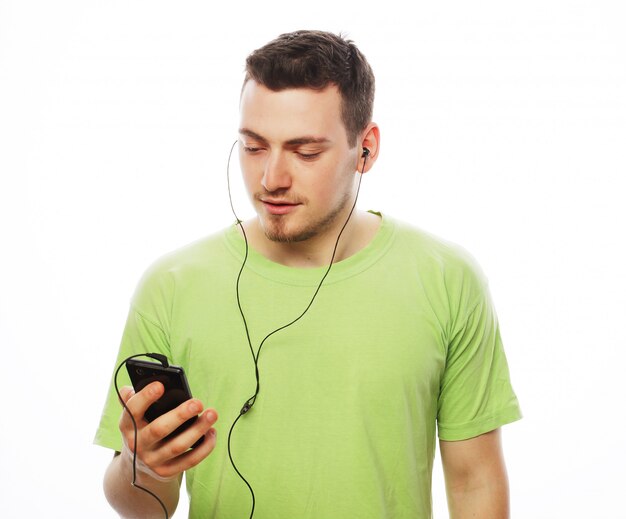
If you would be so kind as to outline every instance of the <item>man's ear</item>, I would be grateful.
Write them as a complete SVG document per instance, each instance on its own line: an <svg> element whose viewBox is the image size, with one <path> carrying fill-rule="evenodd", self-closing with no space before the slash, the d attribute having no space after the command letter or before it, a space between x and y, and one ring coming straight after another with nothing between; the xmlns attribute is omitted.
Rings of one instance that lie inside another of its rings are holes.
<svg viewBox="0 0 626 519"><path fill-rule="evenodd" d="M370 170L378 156L380 148L380 130L377 124L373 122L370 122L363 131L360 143L361 154L359 154L359 160L357 166L358 171L364 173Z"/></svg>

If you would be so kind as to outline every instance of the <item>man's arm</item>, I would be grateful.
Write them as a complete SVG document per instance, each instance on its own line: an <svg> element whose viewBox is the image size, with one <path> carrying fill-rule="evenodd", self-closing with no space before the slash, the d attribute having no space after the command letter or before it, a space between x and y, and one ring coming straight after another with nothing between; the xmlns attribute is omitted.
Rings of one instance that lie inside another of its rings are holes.
<svg viewBox="0 0 626 519"><path fill-rule="evenodd" d="M440 441L440 449L446 483L447 497L451 519L487 518L492 519L509 519L509 491L505 464L501 446L500 429L492 431L471 439L456 441Z"/></svg>

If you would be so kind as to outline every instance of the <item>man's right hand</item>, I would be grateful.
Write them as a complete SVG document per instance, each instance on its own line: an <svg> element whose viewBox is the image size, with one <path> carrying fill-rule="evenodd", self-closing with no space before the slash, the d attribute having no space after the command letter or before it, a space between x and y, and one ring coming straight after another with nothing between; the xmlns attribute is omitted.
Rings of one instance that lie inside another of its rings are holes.
<svg viewBox="0 0 626 519"><path fill-rule="evenodd" d="M136 394L131 387L125 386L119 391L122 399L137 422L137 458L146 473L158 479L174 479L188 469L198 464L212 452L216 441L215 430L213 426L217 419L217 412L213 409L206 409L203 413L203 404L198 400L193 398L185 402L151 422L145 421L144 416L147 409L162 396L165 387L159 382L153 382ZM132 456L135 436L132 420L124 409L119 424L125 448ZM165 440L166 437L186 421L195 416L199 416L194 424L179 434ZM204 436L203 441L196 447L190 450L197 440Z"/></svg>

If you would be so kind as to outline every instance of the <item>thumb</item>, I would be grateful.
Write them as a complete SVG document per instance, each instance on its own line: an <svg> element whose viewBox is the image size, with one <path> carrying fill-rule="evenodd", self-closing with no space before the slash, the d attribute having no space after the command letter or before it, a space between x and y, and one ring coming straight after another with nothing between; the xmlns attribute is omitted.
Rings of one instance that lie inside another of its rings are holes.
<svg viewBox="0 0 626 519"><path fill-rule="evenodd" d="M123 386L120 390L120 395L124 403L127 403L128 401L135 393L134 389L130 386Z"/></svg>

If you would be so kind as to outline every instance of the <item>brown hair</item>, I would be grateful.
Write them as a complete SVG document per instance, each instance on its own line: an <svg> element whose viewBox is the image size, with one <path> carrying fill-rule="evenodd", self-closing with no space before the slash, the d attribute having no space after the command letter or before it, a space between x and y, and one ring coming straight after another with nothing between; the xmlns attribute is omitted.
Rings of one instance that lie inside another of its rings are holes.
<svg viewBox="0 0 626 519"><path fill-rule="evenodd" d="M273 91L278 91L291 88L307 88L322 90L332 84L337 86L342 98L342 120L346 129L349 145L354 147L359 132L365 128L372 118L375 86L375 79L369 63L352 41L328 32L308 30L304 30L281 35L264 46L252 52L246 59L246 73L244 85L251 79Z"/></svg>

